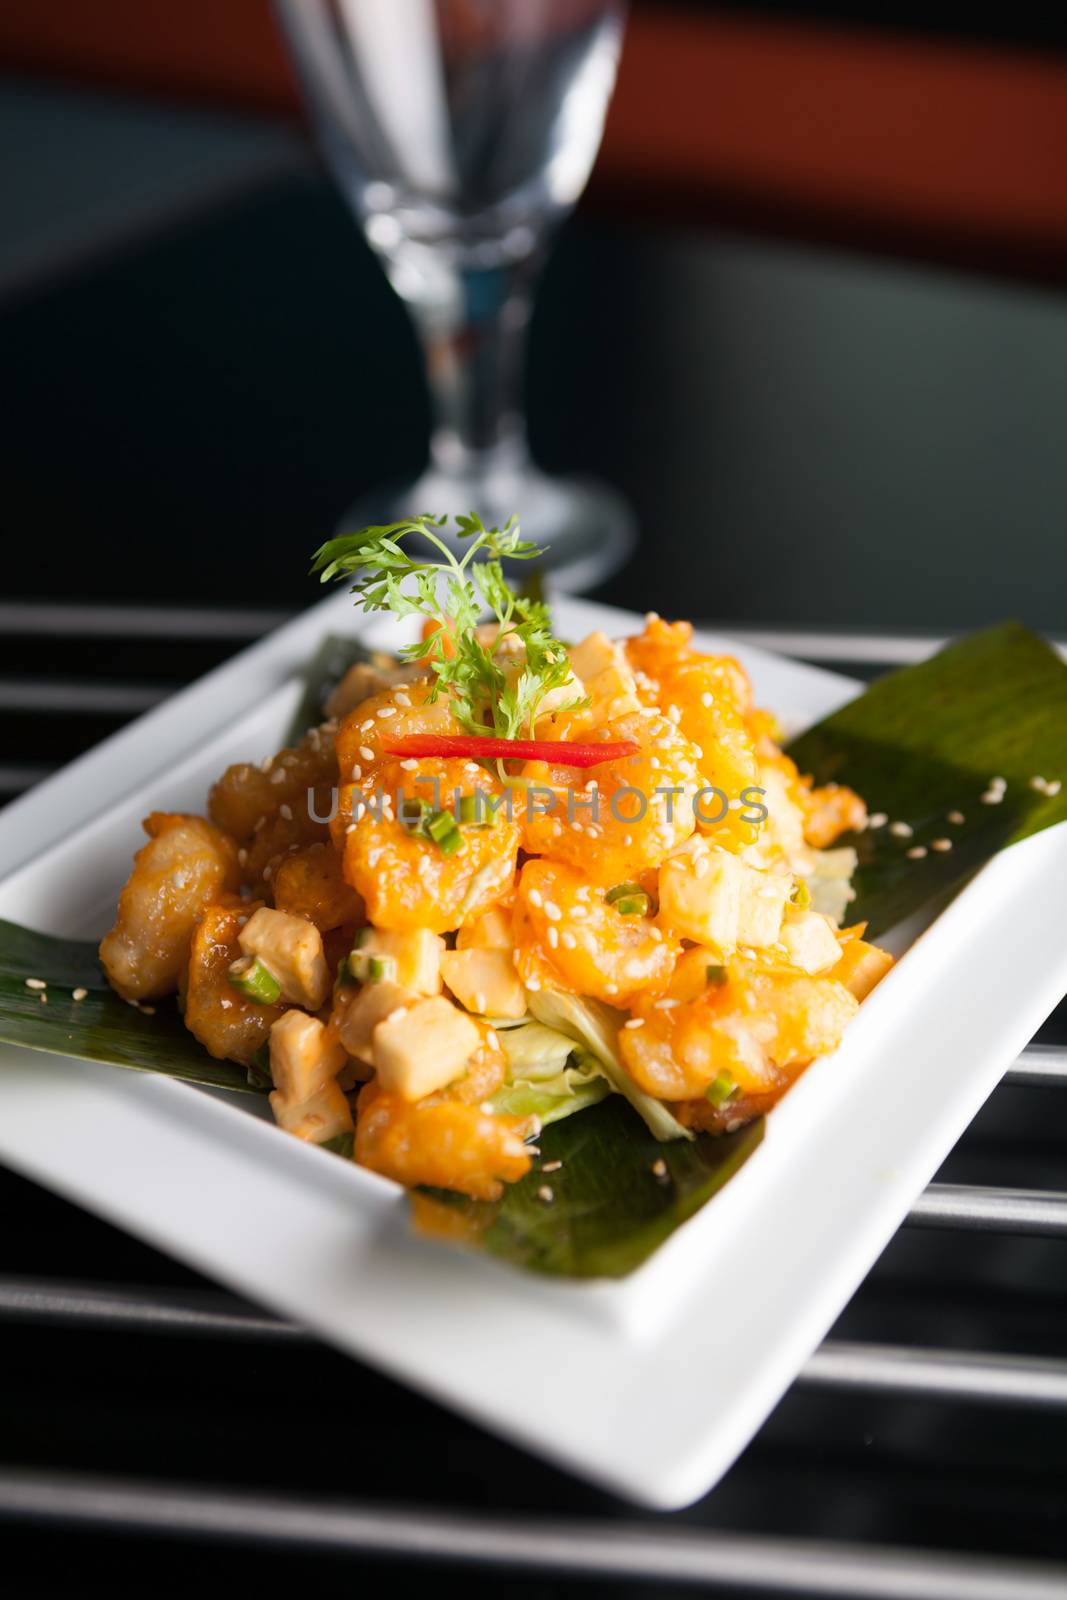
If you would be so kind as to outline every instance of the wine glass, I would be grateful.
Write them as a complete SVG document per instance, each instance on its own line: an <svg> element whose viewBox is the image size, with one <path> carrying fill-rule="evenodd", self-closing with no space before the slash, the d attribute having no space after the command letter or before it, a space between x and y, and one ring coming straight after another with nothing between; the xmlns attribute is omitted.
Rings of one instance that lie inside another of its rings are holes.
<svg viewBox="0 0 1067 1600"><path fill-rule="evenodd" d="M576 201L592 168L614 82L623 28L622 0L274 0L326 156L396 291L409 307L424 348L434 414L428 470L414 483L377 490L352 507L342 526L391 521L422 512L474 511L496 526L516 511L528 534L550 547L546 563L560 584L586 588L622 563L634 540L633 516L616 492L585 478L554 479L535 468L528 451L521 407L521 353L535 282L553 228Z"/></svg>

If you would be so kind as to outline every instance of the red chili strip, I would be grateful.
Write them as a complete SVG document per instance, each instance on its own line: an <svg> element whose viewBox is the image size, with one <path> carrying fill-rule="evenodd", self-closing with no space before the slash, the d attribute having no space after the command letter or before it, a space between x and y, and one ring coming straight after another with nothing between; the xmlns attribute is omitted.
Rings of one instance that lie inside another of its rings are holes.
<svg viewBox="0 0 1067 1600"><path fill-rule="evenodd" d="M510 739L471 735L409 735L382 740L383 753L403 757L432 757L477 759L494 758L536 760L574 768L585 768L637 754L640 748L636 742L628 740L598 743Z"/></svg>

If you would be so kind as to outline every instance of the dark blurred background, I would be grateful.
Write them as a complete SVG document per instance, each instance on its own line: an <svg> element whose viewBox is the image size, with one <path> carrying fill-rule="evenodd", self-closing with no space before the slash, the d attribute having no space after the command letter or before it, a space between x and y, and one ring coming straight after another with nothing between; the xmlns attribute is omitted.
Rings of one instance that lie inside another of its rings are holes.
<svg viewBox="0 0 1067 1600"><path fill-rule="evenodd" d="M1050 631L1067 631L1067 68L1065 12L1031 2L983 13L956 5L637 3L600 162L586 199L563 231L540 292L529 354L529 413L535 451L549 469L590 469L622 487L638 511L644 543L603 597L723 621L951 631L1012 613ZM0 13L0 357L8 395L0 451L5 529L4 587L9 595L294 607L313 597L304 560L358 491L421 466L429 421L421 366L407 318L309 145L266 1L37 0Z"/></svg>
<svg viewBox="0 0 1067 1600"><path fill-rule="evenodd" d="M767 635L807 656L876 671L940 636L1010 614L1067 638L1067 11L1029 0L989 11L945 2L664 4L636 0L600 164L548 267L532 328L528 390L533 445L545 467L593 471L621 487L639 512L641 544L601 596ZM0 803L316 596L306 558L361 489L418 470L426 450L428 402L410 323L313 152L265 0L9 0L0 10L0 508ZM43 1330L40 1296L75 1279L192 1299L206 1287L191 1273L8 1172L0 1175L4 1466L255 1489L458 1512L629 1520L630 1510L555 1473L318 1346L145 1337L74 1317ZM831 1394L809 1383L792 1391L722 1485L695 1509L656 1527L1064 1559L1063 1411L1006 1410L873 1390ZM1067 1347L1063 1240L902 1231L839 1322L837 1338L1056 1357ZM35 1595L149 1586L159 1595L233 1583L308 1582L307 1556L113 1539L105 1528L43 1532L2 1525L4 1550L33 1564ZM1062 1095L1003 1087L947 1163L942 1179L1067 1188ZM506 1581L530 1600L617 1592L532 1575ZM498 1592L498 1579L433 1569L437 1594ZM352 1581L351 1560L319 1558L317 1582ZM397 1577L364 1562L355 1574L373 1595Z"/></svg>

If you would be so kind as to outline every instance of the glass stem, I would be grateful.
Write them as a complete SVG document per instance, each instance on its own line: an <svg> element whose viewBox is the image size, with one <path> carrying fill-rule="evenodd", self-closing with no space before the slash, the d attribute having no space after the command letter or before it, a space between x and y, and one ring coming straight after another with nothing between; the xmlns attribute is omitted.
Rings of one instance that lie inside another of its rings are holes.
<svg viewBox="0 0 1067 1600"><path fill-rule="evenodd" d="M421 292L407 296L424 347L433 414L430 450L432 467L446 474L483 480L496 471L515 470L527 460L521 388L525 331L529 319L536 262L530 256L521 262L491 267L464 267L441 264L420 286Z"/></svg>

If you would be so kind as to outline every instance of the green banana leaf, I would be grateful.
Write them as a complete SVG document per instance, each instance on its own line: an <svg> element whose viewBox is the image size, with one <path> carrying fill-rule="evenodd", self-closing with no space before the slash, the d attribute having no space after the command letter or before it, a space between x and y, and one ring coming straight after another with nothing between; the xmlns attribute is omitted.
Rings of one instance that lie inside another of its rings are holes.
<svg viewBox="0 0 1067 1600"><path fill-rule="evenodd" d="M212 1087L250 1091L246 1069L230 1061L215 1061L186 1029L173 997L154 1003L153 1015L120 999L108 985L100 967L96 943L52 937L0 919L0 1042L63 1055L157 1073ZM26 979L46 981L45 990L27 987ZM74 989L86 989L86 996L77 1002L72 998Z"/></svg>
<svg viewBox="0 0 1067 1600"><path fill-rule="evenodd" d="M1067 665L1050 645L1015 621L952 642L928 660L895 672L875 682L859 697L797 738L787 750L803 772L813 774L818 783L841 782L860 792L872 814L885 813L889 823L840 840L857 848L859 867L853 883L858 895L848 914L850 921L866 920L875 938L967 879L1004 847L1067 818ZM1032 779L1063 780L1058 794L1047 795L1032 787ZM982 800L997 777L1006 781L999 803ZM907 823L913 832L903 838L890 830L891 822ZM935 849L934 842L948 839L952 849ZM920 847L927 851L919 860L907 853ZM964 822L949 821L950 813L962 814Z"/></svg>
<svg viewBox="0 0 1067 1600"><path fill-rule="evenodd" d="M416 1221L421 1230L464 1239L509 1264L548 1275L573 1278L622 1277L634 1269L732 1177L764 1137L762 1117L731 1134L665 1143L656 1140L622 1096L612 1095L590 1109L544 1128L537 1142L540 1152L529 1175L507 1189L500 1203L479 1202L441 1190L424 1192L431 1205L416 1205Z"/></svg>
<svg viewBox="0 0 1067 1600"><path fill-rule="evenodd" d="M867 920L875 936L960 884L1005 845L1067 818L1067 667L1049 646L1017 624L1007 624L952 644L927 662L891 674L792 743L789 754L820 782L843 781L864 795L870 809L913 828L905 839L882 826L848 839L859 851L858 897L849 915ZM561 1277L618 1276L631 1271L735 1172L763 1136L761 1121L724 1137L662 1143L653 1139L621 1097L614 1095L577 1115L543 1129L534 1170L493 1206L440 1192L418 1197L419 1217L436 1231L457 1233L510 1264ZM244 1068L210 1059L186 1031L173 1001L160 1002L151 1017L123 1003L106 987L92 943L57 939L0 921L0 1040L232 1089L249 1089ZM298 734L321 719L324 693L364 651L353 640L327 640L310 673ZM1065 782L1058 794L1042 793L1030 784L1034 777ZM997 804L982 803L995 776L1006 781ZM47 979L47 1004L25 984L26 977ZM933 849L935 838L953 841L948 852ZM70 998L75 986L89 990L80 1003ZM928 852L917 860L906 853L921 844Z"/></svg>
<svg viewBox="0 0 1067 1600"><path fill-rule="evenodd" d="M326 720L326 700L351 666L360 661L371 662L376 654L354 638L342 635L326 635L303 673L303 692L289 728L285 743L292 745L298 743L309 730Z"/></svg>

